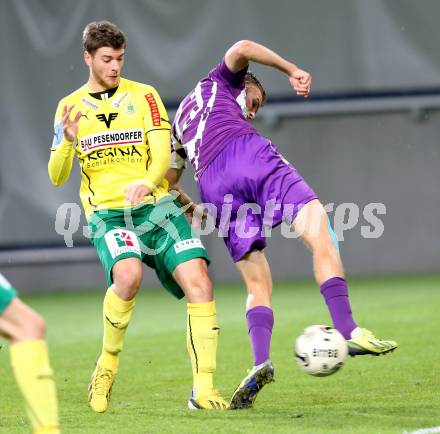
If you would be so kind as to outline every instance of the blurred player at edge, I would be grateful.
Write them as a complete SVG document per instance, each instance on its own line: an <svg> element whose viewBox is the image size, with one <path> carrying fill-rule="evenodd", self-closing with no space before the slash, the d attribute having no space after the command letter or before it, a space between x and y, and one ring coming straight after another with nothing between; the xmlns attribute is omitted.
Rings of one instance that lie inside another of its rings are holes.
<svg viewBox="0 0 440 434"><path fill-rule="evenodd" d="M163 286L174 296L187 299L187 345L192 364L194 384L188 404L191 409L223 409L229 406L213 387L213 376L216 366L216 351L219 332L212 286L207 270L208 256L200 240L194 236L188 223L168 192L168 182L163 178L170 166L170 122L159 95L152 86L131 81L121 77L126 43L124 33L115 25L106 21L88 23L83 33L84 59L90 74L86 84L60 101L55 116L54 137L48 169L51 180L56 187L68 180L76 153L82 175L80 194L94 244L106 273L108 286L103 305L103 319L104 331L102 349L89 385L89 404L95 412L106 412L119 362L119 354L123 347L125 333L132 315L143 272L142 263L154 268ZM176 236L170 236L169 227L175 228Z"/></svg>
<svg viewBox="0 0 440 434"><path fill-rule="evenodd" d="M396 348L396 342L380 340L369 331L358 327L352 317L346 280L336 238L329 224L328 217L316 194L295 169L278 152L274 144L260 135L250 123L266 99L266 93L259 80L247 70L251 61L272 67L286 74L292 88L299 96L308 97L311 85L311 76L271 50L252 41L239 41L229 49L220 63L181 102L173 122L172 141L175 154L185 152L195 171L202 201L214 205L217 210L216 226L224 233L224 240L231 256L243 278L248 292L246 312L249 335L254 357L254 367L238 387L231 400L231 408L250 408L260 389L273 379L274 370L269 358L270 341L274 320L271 304L272 282L270 268L263 251L266 246L263 221L266 205L277 204L272 210L272 221L268 223L272 228L280 224L287 206L294 206L287 222L301 234L301 238L313 253L314 274L330 312L334 326L347 339L351 355L384 354ZM245 203L256 203L262 211L260 215L247 211L244 223L237 220L237 211ZM230 224L222 222L221 209L229 194L231 211ZM240 228L258 228L255 235L239 236ZM169 181L176 182L182 165L182 161Z"/></svg>
<svg viewBox="0 0 440 434"><path fill-rule="evenodd" d="M32 425L34 434L59 434L58 413L58 406L55 383L53 377L53 373L50 365L46 343L44 338L46 327L43 318L18 298L15 290L5 278L0 273L0 334L11 342L10 351L11 362L17 383L25 400L27 412Z"/></svg>

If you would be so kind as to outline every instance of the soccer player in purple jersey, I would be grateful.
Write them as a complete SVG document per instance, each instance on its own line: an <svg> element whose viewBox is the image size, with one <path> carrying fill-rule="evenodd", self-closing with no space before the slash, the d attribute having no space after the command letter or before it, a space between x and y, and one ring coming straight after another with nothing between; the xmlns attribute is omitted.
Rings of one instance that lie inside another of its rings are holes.
<svg viewBox="0 0 440 434"><path fill-rule="evenodd" d="M174 160L178 162L184 150L195 171L202 201L214 205L212 209L217 210L216 225L223 234L229 252L244 280L248 293L246 309L249 336L254 358L254 367L237 388L231 399L231 408L250 408L262 386L273 380L274 372L269 355L271 337L274 320L271 304L272 281L270 269L263 251L266 245L263 228L277 226L284 220L296 230L312 253L314 274L330 313L334 326L347 339L350 355L385 354L397 348L397 342L378 339L369 330L358 327L352 316L347 285L336 239L325 211L316 194L296 170L279 153L272 142L262 136L249 124L265 101L266 95L260 81L247 69L251 61L272 67L286 74L293 90L300 96L308 97L311 85L311 75L271 50L254 42L245 40L238 42L229 49L218 66L199 82L193 91L184 98L177 111L173 125ZM177 183L183 165L176 164L168 179Z"/></svg>

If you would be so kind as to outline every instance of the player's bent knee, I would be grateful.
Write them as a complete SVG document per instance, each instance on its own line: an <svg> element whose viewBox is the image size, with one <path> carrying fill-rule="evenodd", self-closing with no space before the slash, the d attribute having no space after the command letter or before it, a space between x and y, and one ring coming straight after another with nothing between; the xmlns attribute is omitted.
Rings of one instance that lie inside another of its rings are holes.
<svg viewBox="0 0 440 434"><path fill-rule="evenodd" d="M213 290L211 281L207 273L202 272L193 278L189 281L185 292L187 293L187 298L195 299L198 302L208 302L213 300Z"/></svg>
<svg viewBox="0 0 440 434"><path fill-rule="evenodd" d="M45 321L41 315L37 314L35 314L35 316L33 320L33 325L32 325L35 335L36 339L44 339L46 332L46 325Z"/></svg>
<svg viewBox="0 0 440 434"><path fill-rule="evenodd" d="M124 266L114 267L113 272L113 281L116 287L115 291L121 298L125 299L129 299L133 298L136 294L139 287L141 283L142 277L142 267L138 264L125 264Z"/></svg>
<svg viewBox="0 0 440 434"><path fill-rule="evenodd" d="M209 276L206 261L200 258L197 258L178 265L173 273L173 276L179 284L184 292L189 302L208 302L213 300L213 289L211 280Z"/></svg>
<svg viewBox="0 0 440 434"><path fill-rule="evenodd" d="M12 338L14 341L35 340L45 339L46 329L46 325L45 321L41 315L30 309L26 314L21 316L19 320L20 321Z"/></svg>
<svg viewBox="0 0 440 434"><path fill-rule="evenodd" d="M139 274L135 273L131 274L129 270L124 271L119 273L114 276L114 282L118 289L123 290L121 289L128 290L137 290L140 284L141 278Z"/></svg>
<svg viewBox="0 0 440 434"><path fill-rule="evenodd" d="M306 243L310 247L322 237L324 232L328 232L327 226L328 218L325 209L319 200L313 200L305 205L301 208L292 224L292 228L297 232Z"/></svg>

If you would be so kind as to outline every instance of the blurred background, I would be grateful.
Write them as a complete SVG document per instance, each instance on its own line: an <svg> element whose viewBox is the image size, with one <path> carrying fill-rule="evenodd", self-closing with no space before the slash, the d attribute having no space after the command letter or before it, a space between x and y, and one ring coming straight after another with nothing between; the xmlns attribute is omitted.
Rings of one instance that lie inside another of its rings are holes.
<svg viewBox="0 0 440 434"><path fill-rule="evenodd" d="M440 13L440 2L433 0L311 0L306 2L294 0L173 0L0 0L1 77L0 82L0 270L22 291L101 288L105 285L104 273L94 250L82 233L83 217L75 234L73 248L66 247L64 240L55 230L56 210L64 203L80 204L78 194L80 175L76 165L68 183L59 188L52 187L46 173L53 133L53 118L58 101L87 81L88 71L83 62L81 38L83 29L89 21L108 19L125 31L128 41L124 77L154 85L172 116L180 101L208 71L216 65L230 46L239 39L252 39L273 49L313 75L313 96L305 101L294 96L284 75L266 67L252 66L266 88L269 98L255 123L262 134L270 138L317 192L324 204L355 203L361 211L357 223L351 226L348 211L342 215L350 229L344 232L341 250L348 275L368 275L434 273L440 271L440 69L438 17ZM277 228L269 241L267 250L275 281L312 277L311 257L300 241L285 239ZM216 232L203 238L212 259L211 274L216 282L238 281L239 277ZM385 229L379 238L364 238L362 234L372 228L362 211L371 203L385 204L386 214L379 215ZM188 168L182 184L197 199L192 169ZM159 286L153 271L145 269L144 285Z"/></svg>

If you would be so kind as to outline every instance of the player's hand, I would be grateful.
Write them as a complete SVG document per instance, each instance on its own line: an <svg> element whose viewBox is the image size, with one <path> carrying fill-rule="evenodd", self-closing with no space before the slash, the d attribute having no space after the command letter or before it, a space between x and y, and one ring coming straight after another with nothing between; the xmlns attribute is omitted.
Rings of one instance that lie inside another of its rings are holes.
<svg viewBox="0 0 440 434"><path fill-rule="evenodd" d="M201 229L207 217L207 212L206 208L199 204L196 204L193 209L192 212L187 214L187 218L192 227L196 228L197 229Z"/></svg>
<svg viewBox="0 0 440 434"><path fill-rule="evenodd" d="M125 198L127 202L134 206L138 205L144 198L146 196L150 194L151 193L151 189L146 186L147 185L136 183L132 183L125 191Z"/></svg>
<svg viewBox="0 0 440 434"><path fill-rule="evenodd" d="M67 141L73 142L77 136L79 127L79 120L82 116L81 111L77 112L73 120L69 119L74 105L67 105L63 107L62 118L62 127L64 132L64 136Z"/></svg>
<svg viewBox="0 0 440 434"><path fill-rule="evenodd" d="M307 72L297 68L289 76L289 81L292 87L296 92L298 96L308 97L310 92L312 79L311 75Z"/></svg>

